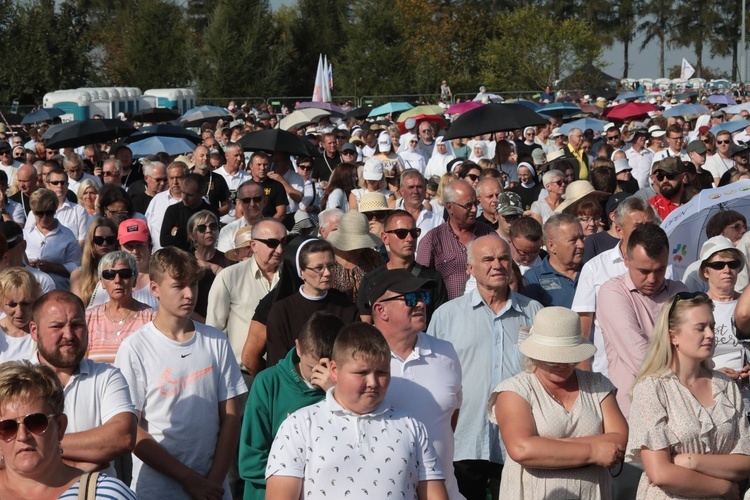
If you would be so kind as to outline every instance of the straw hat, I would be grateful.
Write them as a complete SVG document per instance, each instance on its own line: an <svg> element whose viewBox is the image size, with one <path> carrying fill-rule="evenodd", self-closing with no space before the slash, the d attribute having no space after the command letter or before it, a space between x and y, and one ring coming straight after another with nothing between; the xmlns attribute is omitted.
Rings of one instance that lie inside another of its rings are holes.
<svg viewBox="0 0 750 500"><path fill-rule="evenodd" d="M388 206L386 198L384 194L379 192L366 192L361 198L359 204L359 211L363 213L381 211L391 211L392 209Z"/></svg>
<svg viewBox="0 0 750 500"><path fill-rule="evenodd" d="M343 251L350 251L359 249L372 248L376 247L382 244L382 240L369 232L369 224L365 215L360 212L351 210L343 214L339 223L338 229L330 233L327 239L336 249Z"/></svg>
<svg viewBox="0 0 750 500"><path fill-rule="evenodd" d="M227 251L225 255L229 260L237 262L239 261L238 251L243 248L250 246L252 240L251 233L252 226L247 225L240 228L235 234L234 241L235 247Z"/></svg>
<svg viewBox="0 0 750 500"><path fill-rule="evenodd" d="M528 338L520 344L519 349L524 355L531 359L551 363L577 363L592 357L597 350L595 346L582 338L580 318L577 313L567 308L554 306L549 306L539 311L536 315Z"/></svg>
<svg viewBox="0 0 750 500"><path fill-rule="evenodd" d="M585 180L578 180L569 184L565 192L566 200L555 209L555 213L561 213L574 204L588 197L603 198L601 199L608 198L611 194L601 191L595 190L591 183Z"/></svg>

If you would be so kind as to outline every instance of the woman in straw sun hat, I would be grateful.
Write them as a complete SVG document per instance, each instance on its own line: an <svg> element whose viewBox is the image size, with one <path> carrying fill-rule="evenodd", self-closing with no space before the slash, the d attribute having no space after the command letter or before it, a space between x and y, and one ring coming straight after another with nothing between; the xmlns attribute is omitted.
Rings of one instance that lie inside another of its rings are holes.
<svg viewBox="0 0 750 500"><path fill-rule="evenodd" d="M502 474L500 498L560 498L611 499L611 476L607 469L621 462L628 434L627 424L615 400L615 389L611 382L601 374L577 369L575 365L592 357L597 348L581 337L580 320L575 312L563 307L547 307L537 314L529 335L518 348L526 356L526 371L499 384L490 396L488 407L490 419L497 424L507 451L507 458Z"/></svg>

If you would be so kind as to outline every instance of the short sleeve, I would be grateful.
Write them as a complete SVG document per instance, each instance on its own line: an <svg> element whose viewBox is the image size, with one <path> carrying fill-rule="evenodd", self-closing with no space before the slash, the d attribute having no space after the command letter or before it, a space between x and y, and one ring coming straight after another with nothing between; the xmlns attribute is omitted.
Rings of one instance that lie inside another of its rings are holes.
<svg viewBox="0 0 750 500"><path fill-rule="evenodd" d="M631 414L629 422L630 426L628 443L626 449L626 461L641 463L641 449L657 450L666 449L680 442L679 438L669 427L669 417L667 409L667 397L663 379L657 376L651 376L638 381L633 390L632 407L640 410Z"/></svg>
<svg viewBox="0 0 750 500"><path fill-rule="evenodd" d="M266 480L273 475L303 478L306 461L305 450L307 446L304 442L304 439L297 430L303 427L301 424L302 417L299 411L294 413L283 422L279 428L272 445L265 474Z"/></svg>
<svg viewBox="0 0 750 500"><path fill-rule="evenodd" d="M580 370L578 371L579 381L581 381L585 377L589 392L595 395L597 401L600 403L610 394L615 394L617 390L613 383L606 377L600 373ZM584 385L579 382L579 386Z"/></svg>
<svg viewBox="0 0 750 500"><path fill-rule="evenodd" d="M106 369L107 375L102 378L106 381L104 387L102 387L101 402L101 414L102 422L105 423L115 416L121 413L135 413L128 384L125 377L118 368L106 365Z"/></svg>
<svg viewBox="0 0 750 500"><path fill-rule="evenodd" d="M445 475L442 469L436 452L432 444L428 438L427 432L423 423L416 421L412 422L416 425L416 439L419 447L418 472L419 481L441 480L445 480Z"/></svg>
<svg viewBox="0 0 750 500"><path fill-rule="evenodd" d="M531 389L528 382L528 374L523 372L513 377L508 379L507 379L496 386L493 390L488 401L487 406L488 418L493 424L497 425L497 421L495 415L495 406L497 398L501 392L513 392L517 394L525 400L529 401L531 394Z"/></svg>

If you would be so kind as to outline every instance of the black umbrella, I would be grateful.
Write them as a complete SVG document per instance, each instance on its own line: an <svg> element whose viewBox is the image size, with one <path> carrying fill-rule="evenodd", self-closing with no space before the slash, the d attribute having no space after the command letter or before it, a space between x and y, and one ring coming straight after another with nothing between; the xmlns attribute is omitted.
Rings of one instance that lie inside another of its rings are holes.
<svg viewBox="0 0 750 500"><path fill-rule="evenodd" d="M296 156L312 156L313 152L309 142L300 136L280 129L270 129L251 133L244 136L237 142L246 151L261 151L269 153L277 152L281 152Z"/></svg>
<svg viewBox="0 0 750 500"><path fill-rule="evenodd" d="M369 113L372 111L372 107L368 106L356 108L347 112L344 116L344 118L364 119L368 117Z"/></svg>
<svg viewBox="0 0 750 500"><path fill-rule="evenodd" d="M30 124L47 121L52 121L53 119L65 114L65 111L58 108L41 108L24 116L20 124Z"/></svg>
<svg viewBox="0 0 750 500"><path fill-rule="evenodd" d="M74 121L52 126L45 133L42 138L47 148L54 149L83 146L91 144L102 143L133 134L137 130L131 125L118 119L89 119L81 121Z"/></svg>
<svg viewBox="0 0 750 500"><path fill-rule="evenodd" d="M135 133L126 138L123 142L127 144L133 143L153 136L184 138L196 144L201 143L202 139L197 133L177 125L161 124L142 127Z"/></svg>
<svg viewBox="0 0 750 500"><path fill-rule="evenodd" d="M169 122L178 119L181 115L178 111L166 108L147 108L139 111L132 116L132 121L157 123L160 122Z"/></svg>
<svg viewBox="0 0 750 500"><path fill-rule="evenodd" d="M461 115L453 122L444 139L467 138L494 132L522 129L528 126L544 125L548 121L543 117L522 104L496 104L492 103L476 108Z"/></svg>

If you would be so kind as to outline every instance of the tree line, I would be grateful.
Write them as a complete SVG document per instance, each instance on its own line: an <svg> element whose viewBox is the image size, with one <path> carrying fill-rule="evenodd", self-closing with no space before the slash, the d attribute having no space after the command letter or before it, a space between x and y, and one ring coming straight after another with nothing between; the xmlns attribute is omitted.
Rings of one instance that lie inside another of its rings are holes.
<svg viewBox="0 0 750 500"><path fill-rule="evenodd" d="M539 90L589 62L617 76L627 77L632 57L659 58L661 76L666 76L664 50L687 47L693 51L699 76L705 57L728 56L732 58L732 79L738 75L741 3L735 0L531 0L298 0L295 5L272 11L267 0L190 0L180 3L168 0L0 0L0 44L5 62L0 83L0 103L18 99L23 104L38 103L46 92L58 89L94 86L134 86L142 89L193 86L203 97L260 96L305 96L311 93L319 54L326 54L333 65L334 95L436 94L442 79L448 80L454 92L475 92L480 83L497 90ZM624 46L625 69L622 76L603 59L603 50L618 41ZM644 42L635 43L640 34Z"/></svg>

